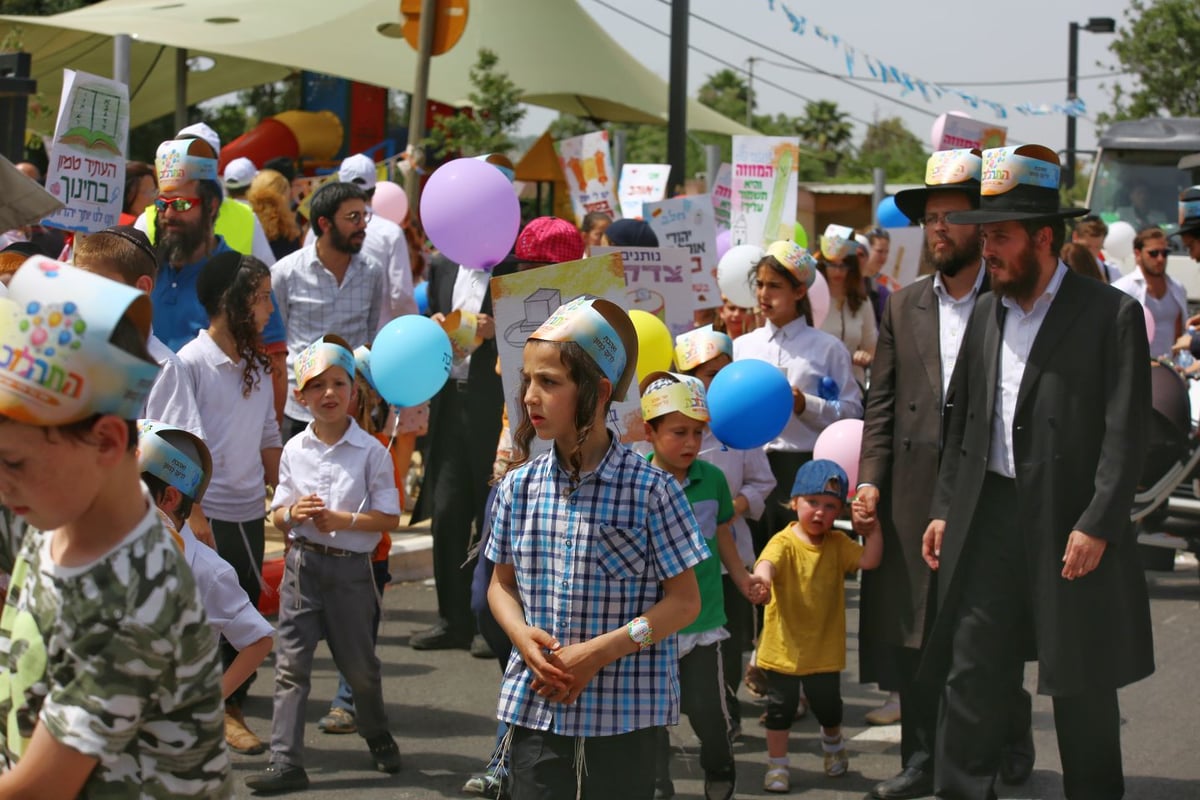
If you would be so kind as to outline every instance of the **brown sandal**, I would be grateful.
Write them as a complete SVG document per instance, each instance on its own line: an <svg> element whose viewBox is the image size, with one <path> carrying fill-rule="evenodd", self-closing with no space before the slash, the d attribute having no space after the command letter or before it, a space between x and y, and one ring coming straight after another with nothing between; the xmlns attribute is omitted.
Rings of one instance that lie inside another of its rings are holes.
<svg viewBox="0 0 1200 800"><path fill-rule="evenodd" d="M761 698L766 696L768 689L766 676L762 669L753 664L749 664L746 669L744 679L745 687L755 696Z"/></svg>

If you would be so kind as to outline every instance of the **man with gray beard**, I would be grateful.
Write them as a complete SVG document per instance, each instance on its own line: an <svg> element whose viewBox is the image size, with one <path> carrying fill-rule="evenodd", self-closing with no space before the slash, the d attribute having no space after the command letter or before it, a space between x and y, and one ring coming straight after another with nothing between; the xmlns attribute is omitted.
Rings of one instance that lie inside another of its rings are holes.
<svg viewBox="0 0 1200 800"><path fill-rule="evenodd" d="M933 609L930 592L933 575L921 556L921 537L927 525L940 462L946 394L969 317L979 295L988 290L977 226L951 224L946 215L978 207L981 159L978 149L934 152L927 165L925 187L897 193L896 205L923 228L922 272L932 269L934 274L891 295L884 309L866 405L858 493L869 511L878 515L884 535L884 557L878 569L863 574L860 617L861 678L865 682L877 681L900 694L902 772L872 789L871 796L885 800L928 796L933 790L933 751L938 697L917 692L915 678ZM1027 750L1007 757L1000 776L1008 782L1024 782L1033 766L1032 740ZM1028 735L1030 698L1025 694L1016 705L1013 740L1022 741Z"/></svg>

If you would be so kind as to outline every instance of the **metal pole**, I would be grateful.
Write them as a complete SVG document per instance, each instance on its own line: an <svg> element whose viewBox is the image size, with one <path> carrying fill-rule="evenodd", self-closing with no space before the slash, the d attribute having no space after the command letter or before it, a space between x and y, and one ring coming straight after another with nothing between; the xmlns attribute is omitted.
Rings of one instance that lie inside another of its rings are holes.
<svg viewBox="0 0 1200 800"><path fill-rule="evenodd" d="M186 49L178 48L175 54L175 108L174 112L175 132L183 129L188 123L187 95L188 71L188 53Z"/></svg>
<svg viewBox="0 0 1200 800"><path fill-rule="evenodd" d="M875 226L879 226L878 209L886 193L886 173L884 168L878 167L873 168L873 181L874 185L872 203L872 218Z"/></svg>
<svg viewBox="0 0 1200 800"><path fill-rule="evenodd" d="M625 160L626 152L627 131L618 129L613 131L613 167L616 177L619 182Z"/></svg>
<svg viewBox="0 0 1200 800"><path fill-rule="evenodd" d="M714 190L721 163L721 151L719 145L711 144L704 146L706 157L706 191L711 194Z"/></svg>
<svg viewBox="0 0 1200 800"><path fill-rule="evenodd" d="M424 162L422 142L426 133L424 126L425 119L431 55L436 19L437 0L422 0L419 22L418 39L419 46L410 105L410 114L408 134L410 169L406 188L410 209L419 209L420 179L420 168Z"/></svg>
<svg viewBox="0 0 1200 800"><path fill-rule="evenodd" d="M675 196L682 188L686 179L687 118L688 32L689 0L672 0L671 11L668 128L668 161L671 167L668 196Z"/></svg>
<svg viewBox="0 0 1200 800"><path fill-rule="evenodd" d="M1067 97L1068 105L1077 98L1078 48L1079 23L1070 22L1069 30ZM1063 182L1065 188L1073 188L1075 181L1076 159L1076 126L1077 120L1073 114L1068 113L1066 124L1066 154Z"/></svg>
<svg viewBox="0 0 1200 800"><path fill-rule="evenodd" d="M746 117L745 126L753 128L753 110L754 106L753 95L754 65L756 58L752 56L748 58L749 65L748 74L748 80Z"/></svg>
<svg viewBox="0 0 1200 800"><path fill-rule="evenodd" d="M129 87L131 83L131 36L127 34L118 34L114 36L113 65L113 79Z"/></svg>

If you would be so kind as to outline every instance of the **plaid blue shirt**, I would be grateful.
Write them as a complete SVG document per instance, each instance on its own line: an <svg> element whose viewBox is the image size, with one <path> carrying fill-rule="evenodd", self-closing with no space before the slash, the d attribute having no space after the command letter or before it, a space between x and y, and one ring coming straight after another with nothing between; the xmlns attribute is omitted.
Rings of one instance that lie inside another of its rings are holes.
<svg viewBox="0 0 1200 800"><path fill-rule="evenodd" d="M493 528L484 556L497 563L513 563L527 622L552 634L564 646L586 641L623 626L652 607L662 596L661 581L679 574L710 555L684 493L675 479L615 440L595 471L585 475L572 493L569 476L551 450L508 474L500 484L494 509ZM676 637L672 635L648 648L615 661L598 672L573 705L544 700L529 688L533 676L514 647L501 686L498 717L508 723L569 736L608 736L654 726L677 724L679 713L678 651Z"/></svg>

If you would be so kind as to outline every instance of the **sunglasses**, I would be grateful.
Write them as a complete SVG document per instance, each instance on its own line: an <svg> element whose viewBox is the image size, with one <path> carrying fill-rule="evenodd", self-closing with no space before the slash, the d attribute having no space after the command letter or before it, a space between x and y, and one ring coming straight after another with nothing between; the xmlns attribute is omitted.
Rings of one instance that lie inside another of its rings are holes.
<svg viewBox="0 0 1200 800"><path fill-rule="evenodd" d="M1142 251L1151 258L1159 258L1166 257L1170 254L1168 249L1150 249Z"/></svg>
<svg viewBox="0 0 1200 800"><path fill-rule="evenodd" d="M180 213L186 212L198 205L203 201L200 197L183 197L167 198L160 196L154 202L156 210L161 213L167 210L168 208L175 212Z"/></svg>

